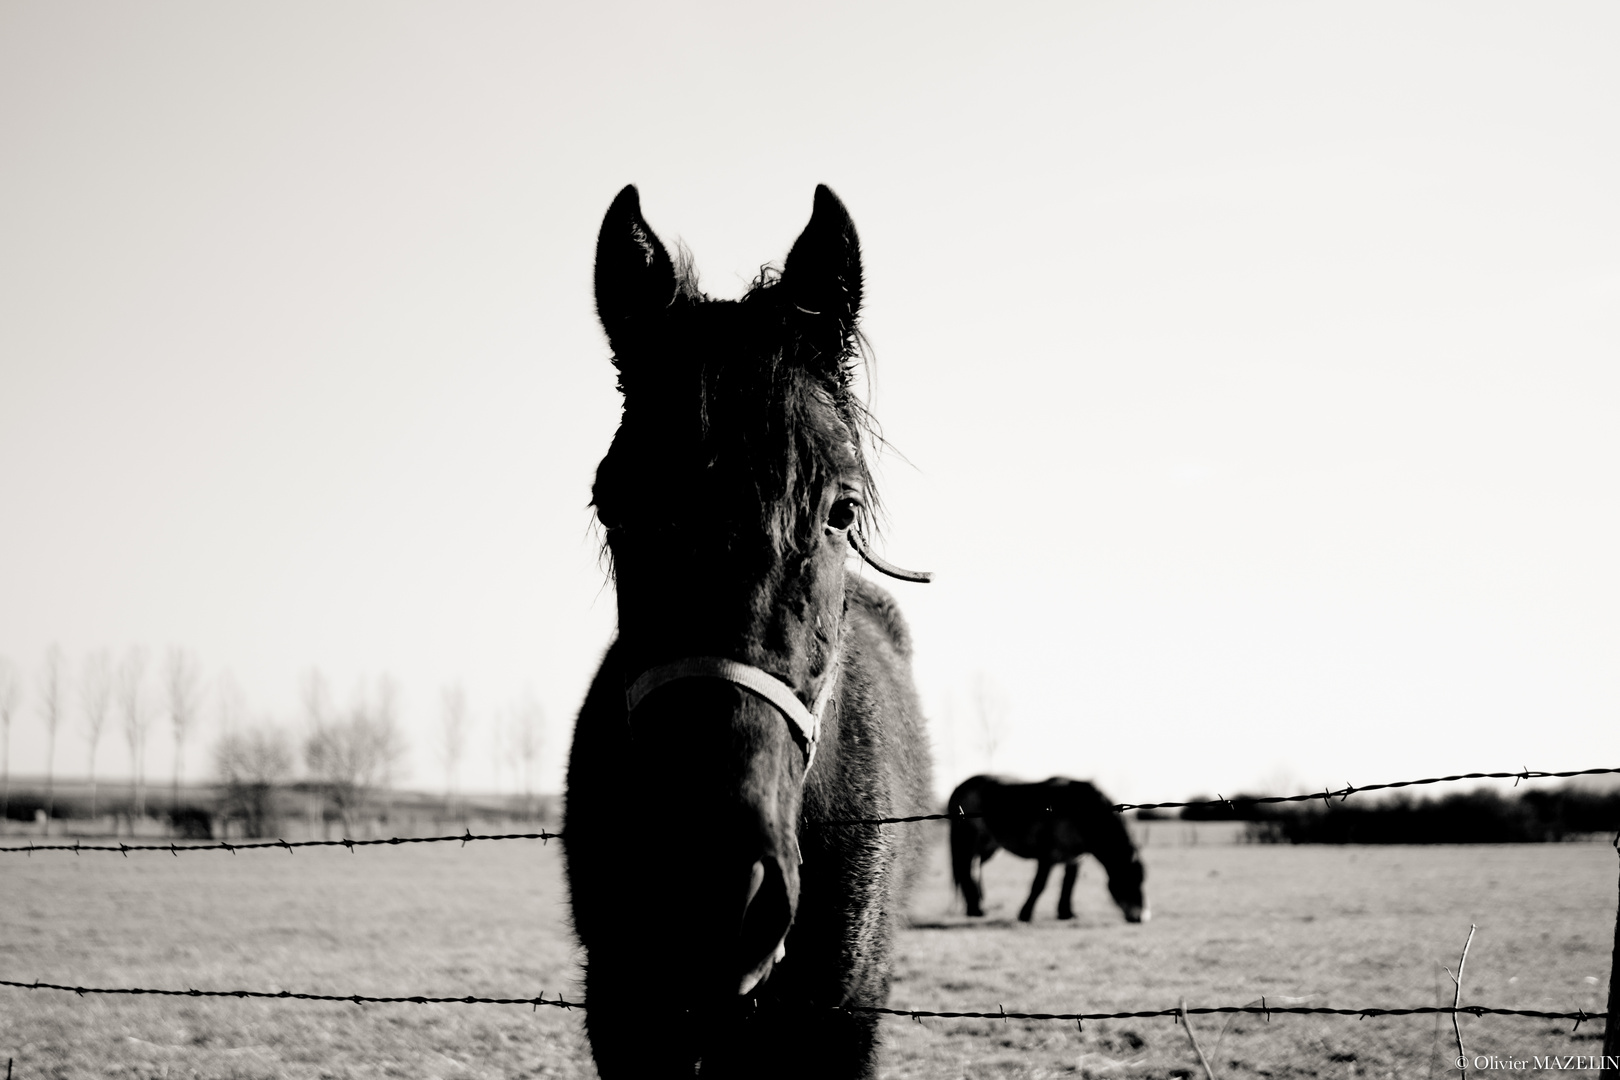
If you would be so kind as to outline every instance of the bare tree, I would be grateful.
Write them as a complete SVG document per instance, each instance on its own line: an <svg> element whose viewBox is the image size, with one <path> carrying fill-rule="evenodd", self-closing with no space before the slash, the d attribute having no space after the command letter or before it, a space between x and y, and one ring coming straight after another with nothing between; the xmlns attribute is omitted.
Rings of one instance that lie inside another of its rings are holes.
<svg viewBox="0 0 1620 1080"><path fill-rule="evenodd" d="M929 719L933 731L931 741L935 751L937 766L936 773L952 778L960 775L958 765L957 728L958 698L954 689L946 692L940 712Z"/></svg>
<svg viewBox="0 0 1620 1080"><path fill-rule="evenodd" d="M451 813L451 806L461 760L464 755L468 723L468 716L465 690L459 682L444 688L441 695L441 728L442 736L441 755L446 775L445 806L447 815Z"/></svg>
<svg viewBox="0 0 1620 1080"><path fill-rule="evenodd" d="M88 765L91 794L90 817L95 820L98 809L98 789L96 771L98 749L112 701L112 667L110 655L105 649L86 655L82 670L80 685L80 699L85 721L84 733L88 743Z"/></svg>
<svg viewBox="0 0 1620 1080"><path fill-rule="evenodd" d="M130 752L131 772L131 832L133 836L136 820L145 815L145 791L144 750L150 722L144 691L146 656L144 650L137 646L127 651L118 671L118 702L122 716L124 736Z"/></svg>
<svg viewBox="0 0 1620 1080"><path fill-rule="evenodd" d="M20 681L15 667L9 659L0 656L0 829L7 818L9 807L9 738L12 716L16 708L20 694Z"/></svg>
<svg viewBox="0 0 1620 1080"><path fill-rule="evenodd" d="M333 717L330 689L325 676L319 669L313 668L307 672L301 688L301 694L306 716L312 725L318 725Z"/></svg>
<svg viewBox="0 0 1620 1080"><path fill-rule="evenodd" d="M490 713L488 748L491 756L490 761L491 766L490 785L493 791L502 791L503 774L508 766L510 751L508 735L510 725L503 710L495 709Z"/></svg>
<svg viewBox="0 0 1620 1080"><path fill-rule="evenodd" d="M524 798L524 813L526 818L532 817L534 812L534 771L544 743L545 718L541 706L531 693L526 692L517 702L512 715L512 729L513 747L522 765L521 781Z"/></svg>
<svg viewBox="0 0 1620 1080"><path fill-rule="evenodd" d="M183 747L198 710L198 678L196 660L180 647L171 647L168 653L165 675L168 708L175 748L170 808L171 816L179 810L179 787L183 763Z"/></svg>
<svg viewBox="0 0 1620 1080"><path fill-rule="evenodd" d="M318 734L337 719L331 704L332 697L326 677L320 669L312 667L305 674L300 690L308 731L305 737L304 747L305 763L314 787L320 789L323 796L331 795L319 774L309 762L313 744ZM321 807L324 831L327 816L325 807ZM311 802L309 812L313 817L317 803Z"/></svg>
<svg viewBox="0 0 1620 1080"><path fill-rule="evenodd" d="M315 672L306 682L305 700L311 728L304 747L306 767L323 788L348 834L371 792L392 782L405 755L407 746L397 721L397 689L389 678L380 679L375 699L367 696L362 686L348 712L334 715L327 703L324 680Z"/></svg>
<svg viewBox="0 0 1620 1080"><path fill-rule="evenodd" d="M54 750L56 737L64 706L64 691L62 673L64 663L63 652L57 644L53 643L47 647L40 675L39 711L47 732L47 748L44 827L47 833L54 808Z"/></svg>
<svg viewBox="0 0 1620 1080"><path fill-rule="evenodd" d="M1006 699L1000 688L987 673L980 671L975 676L973 691L974 705L980 727L981 744L987 769L993 769L996 754L1005 735L1008 709Z"/></svg>
<svg viewBox="0 0 1620 1080"><path fill-rule="evenodd" d="M227 735L234 731L245 719L247 711L244 695L238 682L230 671L224 670L216 678L215 699L217 727L222 735Z"/></svg>
<svg viewBox="0 0 1620 1080"><path fill-rule="evenodd" d="M290 775L294 763L291 741L285 731L266 722L249 729L234 727L223 734L215 745L215 768L224 785L224 812L227 817L242 820L245 834L251 838L273 835L276 819L273 789Z"/></svg>

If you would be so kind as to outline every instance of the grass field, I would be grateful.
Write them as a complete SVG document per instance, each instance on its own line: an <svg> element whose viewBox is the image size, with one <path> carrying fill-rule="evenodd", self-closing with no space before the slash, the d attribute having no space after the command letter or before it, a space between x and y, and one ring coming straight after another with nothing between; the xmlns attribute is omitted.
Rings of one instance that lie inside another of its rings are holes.
<svg viewBox="0 0 1620 1080"><path fill-rule="evenodd" d="M1107 901L1100 867L1086 867L1073 923L1054 922L1055 883L1030 926L1012 921L1034 865L1002 856L986 866L989 917L969 922L952 896L942 844L911 909L915 925L902 936L892 1004L905 1008L1106 1011L1267 1001L1348 1007L1434 1004L1452 991L1440 964L1454 965L1471 922L1479 924L1465 974L1464 1004L1602 1012L1618 892L1615 851L1605 844L1419 848L1159 846L1184 836L1177 825L1146 846L1153 921L1131 927ZM486 996L579 995L557 845L510 842L340 851L115 855L6 855L0 863L0 978L86 985ZM0 1058L15 1058L15 1077L592 1077L578 1013L489 1005L379 1005L89 996L0 988ZM888 1020L885 1077L1161 1077L1198 1071L1185 1032L1168 1019L1088 1023L1083 1034L1059 1022ZM1193 1020L1217 1077L1444 1076L1454 1051L1449 1020L1278 1017ZM1603 1027L1488 1017L1462 1020L1470 1054L1597 1053ZM658 918L657 894L647 895L647 918Z"/></svg>

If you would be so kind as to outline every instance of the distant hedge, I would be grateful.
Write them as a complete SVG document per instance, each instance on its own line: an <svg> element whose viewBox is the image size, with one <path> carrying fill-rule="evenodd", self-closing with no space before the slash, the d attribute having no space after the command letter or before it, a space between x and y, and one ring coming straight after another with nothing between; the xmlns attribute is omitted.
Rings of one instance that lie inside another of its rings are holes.
<svg viewBox="0 0 1620 1080"><path fill-rule="evenodd" d="M1355 798L1326 805L1321 802L1257 804L1253 795L1230 798L1228 806L1183 808L1183 820L1238 820L1251 822L1250 839L1260 842L1285 843L1374 844L1503 843L1553 842L1620 830L1620 791L1603 792L1574 788L1529 790L1506 796L1489 790L1455 793L1427 800L1404 795L1378 801Z"/></svg>

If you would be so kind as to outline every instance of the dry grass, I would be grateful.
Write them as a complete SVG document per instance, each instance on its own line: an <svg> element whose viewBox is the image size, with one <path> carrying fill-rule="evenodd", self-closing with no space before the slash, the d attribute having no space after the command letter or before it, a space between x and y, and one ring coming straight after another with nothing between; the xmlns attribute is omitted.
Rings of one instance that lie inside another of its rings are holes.
<svg viewBox="0 0 1620 1080"><path fill-rule="evenodd" d="M511 996L576 989L558 850L530 842L383 849L187 855L8 857L0 867L0 968L10 977L80 985L267 989L327 993ZM72 997L59 993L6 990L0 1000L0 1055L17 1057L20 1077L182 1076L231 1077L571 1077L592 1075L576 1015L498 1006L368 1006L297 1002Z"/></svg>
<svg viewBox="0 0 1620 1080"><path fill-rule="evenodd" d="M998 857L985 868L990 914L985 920L921 915L906 945L892 1002L899 1007L966 1006L1014 1011L1120 1011L1171 1008L1185 995L1190 1005L1240 1005L1257 1001L1342 1007L1450 1004L1452 987L1439 965L1453 966L1472 921L1481 927L1469 956L1463 1004L1602 1012L1615 914L1617 868L1612 848L1598 844L1424 848L1209 846L1146 849L1153 922L1125 925L1105 895L1100 869L1089 865L1078 890L1074 923L1054 922L1055 888L1050 889L1032 925L1015 922L1034 864ZM1053 1022L931 1021L891 1025L889 1077L1167 1076L1201 1074L1185 1033L1169 1019L1090 1023L1082 1034ZM1450 1026L1426 1017L1369 1019L1274 1016L1269 1023L1259 1018L1193 1017L1193 1023L1217 1076L1443 1076L1454 1051ZM1462 1021L1469 1054L1596 1053L1603 1024L1586 1024L1573 1038L1567 1024L1488 1017ZM941 852L919 910L940 909L949 883Z"/></svg>
<svg viewBox="0 0 1620 1080"><path fill-rule="evenodd" d="M917 925L903 936L892 1003L900 1007L1107 1011L1269 1000L1345 1007L1432 1004L1451 989L1438 964L1454 964L1470 921L1481 926L1469 955L1464 1004L1598 1011L1603 1007L1616 892L1615 854L1604 844L1458 848L1148 847L1153 922L1129 927L1107 901L1098 867L1083 876L1074 923L1054 922L1055 884L1031 926L1013 922L1033 865L1002 856L987 866L990 917L969 922L951 895L942 848L912 908ZM344 852L110 856L7 856L0 864L0 977L89 985L270 989L333 993L507 996L578 991L556 846L507 843ZM508 1006L366 1006L313 1003L95 997L0 989L0 1050L22 1077L591 1077L578 1015ZM1058 1022L889 1021L885 1077L1191 1076L1198 1068L1185 1034L1172 1020L1093 1022L1082 1033ZM1445 1076L1452 1034L1432 1019L1275 1018L1192 1018L1217 1077ZM1486 1017L1462 1022L1471 1054L1596 1053L1603 1024L1569 1025Z"/></svg>

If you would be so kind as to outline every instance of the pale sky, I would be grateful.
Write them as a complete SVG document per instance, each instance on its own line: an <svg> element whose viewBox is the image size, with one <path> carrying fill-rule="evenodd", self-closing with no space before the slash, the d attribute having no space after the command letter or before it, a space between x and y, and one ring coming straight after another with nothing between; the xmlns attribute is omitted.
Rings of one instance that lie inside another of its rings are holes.
<svg viewBox="0 0 1620 1080"><path fill-rule="evenodd" d="M875 412L896 449L881 467L890 560L938 573L934 585L892 585L915 630L918 684L933 722L941 790L974 771L1090 777L1118 800L1388 780L1453 771L1620 765L1620 64L1620 8L1611 3L1295 3L805 4L20 3L0 2L0 646L28 683L10 738L13 773L45 769L35 681L47 644L61 643L74 677L90 649L189 647L211 678L229 670L253 714L300 729L299 680L319 666L340 694L387 671L401 682L414 787L444 786L436 749L440 688L462 682L476 723L460 785L513 787L492 743L492 718L530 691L550 718L542 788L558 788L570 723L615 620L586 503L619 406L590 291L593 239L608 201L631 181L660 236L689 245L711 294L730 297L792 244L823 181L849 206L864 244ZM74 697L57 745L57 773L83 775L87 747ZM99 754L105 777L130 767L115 718ZM160 720L147 750L153 780L169 778L168 734ZM1003 737L987 759L977 700L995 701ZM211 711L186 773L201 779L217 721Z"/></svg>

